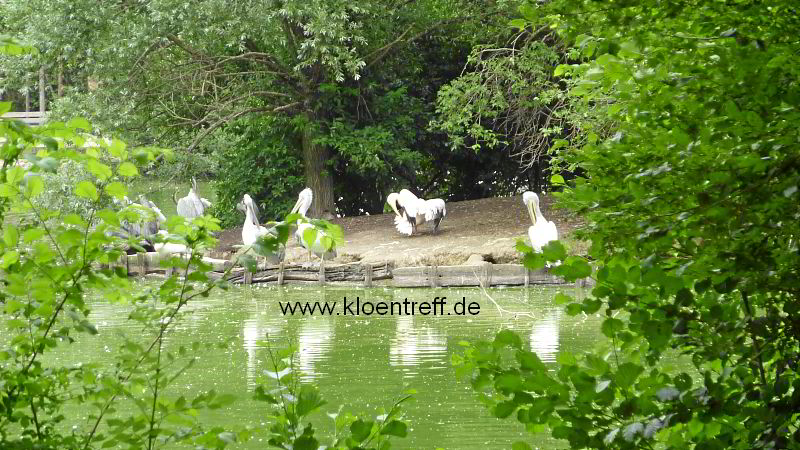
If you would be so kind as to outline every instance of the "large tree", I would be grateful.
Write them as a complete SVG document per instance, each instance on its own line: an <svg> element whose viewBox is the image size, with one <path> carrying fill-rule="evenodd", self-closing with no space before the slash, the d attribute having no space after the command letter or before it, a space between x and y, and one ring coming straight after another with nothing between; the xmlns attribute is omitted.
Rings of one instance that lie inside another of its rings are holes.
<svg viewBox="0 0 800 450"><path fill-rule="evenodd" d="M401 1L376 0L356 3L332 0L238 1L206 0L191 2L183 0L125 1L106 3L99 7L92 3L36 0L24 2L9 1L11 12L26 18L24 33L56 47L81 53L83 70L100 81L105 98L128 104L131 117L126 117L125 125L154 134L168 128L192 132L185 145L190 152L214 130L246 115L278 115L291 117L303 159L306 182L315 191L314 215L335 211L330 147L320 139L337 110L323 100L330 89L345 83L358 88L371 86L385 61L411 49L411 44L447 29L470 34L506 20L503 12L510 8L509 2L445 0Z"/></svg>

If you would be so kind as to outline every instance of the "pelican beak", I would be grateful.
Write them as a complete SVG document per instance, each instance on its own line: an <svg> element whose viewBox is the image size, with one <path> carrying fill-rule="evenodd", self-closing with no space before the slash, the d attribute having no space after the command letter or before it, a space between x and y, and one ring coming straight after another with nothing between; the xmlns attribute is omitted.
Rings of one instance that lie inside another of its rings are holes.
<svg viewBox="0 0 800 450"><path fill-rule="evenodd" d="M393 202L387 202L390 206L393 211L394 211L397 216L401 216L401 215L396 206Z"/></svg>
<svg viewBox="0 0 800 450"><path fill-rule="evenodd" d="M532 221L532 224L535 225L536 223L536 217L534 213L533 206L533 202L527 202L526 205L529 215Z"/></svg>
<svg viewBox="0 0 800 450"><path fill-rule="evenodd" d="M290 213L294 213L298 212L300 205L301 201L299 198L291 210Z"/></svg>

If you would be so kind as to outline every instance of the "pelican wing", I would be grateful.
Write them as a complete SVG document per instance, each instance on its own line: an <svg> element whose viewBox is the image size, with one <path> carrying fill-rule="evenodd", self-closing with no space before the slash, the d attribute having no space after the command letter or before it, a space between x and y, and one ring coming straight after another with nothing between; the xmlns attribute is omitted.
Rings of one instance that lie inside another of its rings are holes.
<svg viewBox="0 0 800 450"><path fill-rule="evenodd" d="M204 198L200 198L200 202L204 205L205 208L211 207L212 205L210 201Z"/></svg>
<svg viewBox="0 0 800 450"><path fill-rule="evenodd" d="M419 208L421 203L419 198L407 189L402 189L398 194L397 204L404 210L407 217L416 217L419 213Z"/></svg>
<svg viewBox="0 0 800 450"><path fill-rule="evenodd" d="M394 218L395 225L398 232L409 236L413 233L413 229L412 225L406 218L402 216L396 215Z"/></svg>
<svg viewBox="0 0 800 450"><path fill-rule="evenodd" d="M432 199L426 200L422 203L422 209L424 212L425 220L429 222L443 217L446 215L446 211L445 202L441 199Z"/></svg>
<svg viewBox="0 0 800 450"><path fill-rule="evenodd" d="M188 219L192 219L196 217L201 217L204 211L204 207L202 203L196 199L190 196L186 196L181 198L178 200L177 209L178 214L183 217Z"/></svg>

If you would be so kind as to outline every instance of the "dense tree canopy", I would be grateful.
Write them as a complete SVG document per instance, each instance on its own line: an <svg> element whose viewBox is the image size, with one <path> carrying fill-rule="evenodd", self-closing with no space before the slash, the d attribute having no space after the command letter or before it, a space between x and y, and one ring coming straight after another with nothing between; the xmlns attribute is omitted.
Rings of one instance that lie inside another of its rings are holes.
<svg viewBox="0 0 800 450"><path fill-rule="evenodd" d="M434 166L445 151L440 140L424 130L432 114L431 102L439 86L456 75L470 47L477 39L493 39L497 30L503 30L515 2L464 2L457 0L429 0L418 2L247 1L243 2L163 0L96 5L91 2L6 2L4 7L17 32L43 48L44 61L66 61L75 76L100 83L89 95L69 100L70 108L109 114L103 122L116 132L121 126L140 139L186 147L190 152L202 151L203 141L218 130L248 116L268 115L290 119L282 121L284 144L300 151L305 181L315 192L314 213L335 212L334 201L339 201L341 213L381 210L386 189L395 184L430 191L445 182ZM367 197L348 198L341 186L349 185L351 178L363 182Z"/></svg>
<svg viewBox="0 0 800 450"><path fill-rule="evenodd" d="M561 198L589 220L582 236L591 239L597 285L588 299L567 305L568 314L606 312L601 331L610 339L602 349L579 358L566 353L559 355L560 370L554 375L508 331L498 335L493 345L479 344L467 351L468 368L475 369L475 386L480 389L491 383L497 393L492 411L500 418L513 414L532 431L550 429L555 437L568 440L573 448L796 448L800 435L800 358L799 223L800 88L798 66L800 17L793 2L606 2L561 0L522 7L527 22L549 26L580 50L585 61L557 66L553 74L572 79L571 96L603 109L618 125L612 137L592 136L565 156L585 167L589 178L579 179ZM555 271L574 279L591 273L585 261L572 257ZM557 244L544 253L550 259L564 258ZM532 254L527 260L536 267L544 264ZM510 365L504 357L508 351L517 358Z"/></svg>

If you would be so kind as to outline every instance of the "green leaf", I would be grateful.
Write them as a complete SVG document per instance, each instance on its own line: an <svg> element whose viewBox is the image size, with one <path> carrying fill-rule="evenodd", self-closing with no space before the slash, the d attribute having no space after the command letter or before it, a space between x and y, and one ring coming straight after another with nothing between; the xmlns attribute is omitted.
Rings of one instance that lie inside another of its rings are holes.
<svg viewBox="0 0 800 450"><path fill-rule="evenodd" d="M87 163L87 170L94 175L101 181L104 181L111 177L113 173L110 167L102 163L95 159L89 159Z"/></svg>
<svg viewBox="0 0 800 450"><path fill-rule="evenodd" d="M317 389L310 385L303 385L301 386L296 407L298 417L303 417L314 411L322 406L326 403L321 397Z"/></svg>
<svg viewBox="0 0 800 450"><path fill-rule="evenodd" d="M26 230L23 234L23 241L27 244L39 239L45 235L44 229L38 227L36 228L31 228Z"/></svg>
<svg viewBox="0 0 800 450"><path fill-rule="evenodd" d="M567 304L573 302L574 298L561 292L558 292L555 296L553 300L554 304L560 305Z"/></svg>
<svg viewBox="0 0 800 450"><path fill-rule="evenodd" d="M25 175L25 171L20 167L14 166L9 168L6 174L6 179L8 184L16 184L23 180Z"/></svg>
<svg viewBox="0 0 800 450"><path fill-rule="evenodd" d="M407 426L404 422L397 420L392 420L384 426L381 430L380 434L385 435L389 435L403 438L407 436Z"/></svg>
<svg viewBox="0 0 800 450"><path fill-rule="evenodd" d="M561 351L557 354L556 359L557 363L563 366L573 366L577 365L577 360L575 356L571 352L565 351Z"/></svg>
<svg viewBox="0 0 800 450"><path fill-rule="evenodd" d="M37 175L33 175L28 177L26 181L26 193L29 198L34 198L38 196L44 192L44 183L41 177Z"/></svg>
<svg viewBox="0 0 800 450"><path fill-rule="evenodd" d="M603 321L601 328L602 333L606 336L610 338L614 337L618 332L622 331L625 327L624 323L621 320L613 318L608 318Z"/></svg>
<svg viewBox="0 0 800 450"><path fill-rule="evenodd" d="M96 188L94 184L88 181L83 180L76 184L75 190L75 194L80 197L89 199L95 201L98 199L98 193Z"/></svg>
<svg viewBox="0 0 800 450"><path fill-rule="evenodd" d="M4 226L3 233L3 241L7 247L16 247L19 237L19 233L17 227L9 223Z"/></svg>
<svg viewBox="0 0 800 450"><path fill-rule="evenodd" d="M363 442L372 432L374 422L370 421L365 421L362 419L358 419L351 424L350 429L351 434L353 439L357 442Z"/></svg>
<svg viewBox="0 0 800 450"><path fill-rule="evenodd" d="M517 441L512 444L512 450L532 450L531 446L525 442L523 441Z"/></svg>
<svg viewBox="0 0 800 450"><path fill-rule="evenodd" d="M122 163L118 166L117 171L121 176L128 177L132 177L138 175L138 170L135 165L128 161Z"/></svg>
<svg viewBox="0 0 800 450"><path fill-rule="evenodd" d="M516 348L522 348L522 342L521 338L517 334L512 331L508 330L503 330L495 335L494 345L497 347L510 346Z"/></svg>
<svg viewBox="0 0 800 450"><path fill-rule="evenodd" d="M125 185L119 182L112 182L104 187L105 192L114 198L120 200L129 194Z"/></svg>
<svg viewBox="0 0 800 450"><path fill-rule="evenodd" d="M493 409L493 415L498 418L502 419L507 417L511 415L517 408L517 404L512 401L503 401L496 404Z"/></svg>
<svg viewBox="0 0 800 450"><path fill-rule="evenodd" d="M291 448L294 450L319 450L319 443L317 439L312 436L306 435L305 434L295 439Z"/></svg>
<svg viewBox="0 0 800 450"><path fill-rule="evenodd" d="M91 131L91 126L88 120L81 118L73 118L66 123L67 127L74 130L77 129L82 129L86 131Z"/></svg>
<svg viewBox="0 0 800 450"><path fill-rule="evenodd" d="M10 266L19 261L20 256L18 251L14 250L11 250L4 253L2 260L2 269L8 269Z"/></svg>
<svg viewBox="0 0 800 450"><path fill-rule="evenodd" d="M113 156L122 160L127 159L126 143L123 141L117 139L113 139L110 144L108 150L109 148L109 153Z"/></svg>
<svg viewBox="0 0 800 450"><path fill-rule="evenodd" d="M627 362L620 365L615 374L614 379L617 385L622 388L628 388L634 383L636 379L644 370L641 366L630 362Z"/></svg>
<svg viewBox="0 0 800 450"><path fill-rule="evenodd" d="M546 245L542 247L542 252L544 256L549 262L560 261L564 260L567 256L567 252L566 249L561 242L556 240L557 241L549 241Z"/></svg>

